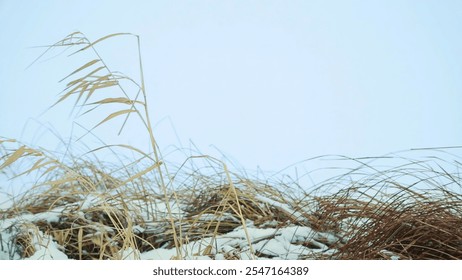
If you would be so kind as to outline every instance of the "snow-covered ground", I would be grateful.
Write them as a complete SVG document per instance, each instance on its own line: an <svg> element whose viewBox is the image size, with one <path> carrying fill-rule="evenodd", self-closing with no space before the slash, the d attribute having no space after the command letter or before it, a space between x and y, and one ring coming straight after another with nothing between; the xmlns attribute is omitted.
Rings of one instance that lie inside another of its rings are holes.
<svg viewBox="0 0 462 280"><path fill-rule="evenodd" d="M205 236L189 241L185 237L178 248L164 247L154 248L141 252L136 248L129 247L120 249L118 255L120 259L162 260L177 259L179 251L182 259L213 259L217 260L234 259L282 259L287 260L328 258L336 250L331 246L339 241L339 237L332 233L318 232L309 227L287 223L283 225L275 220L268 219L263 224L255 225L253 221L247 220L244 226L237 226L232 230L223 234L218 233L214 236ZM42 224L57 224L71 216L85 218L94 206L104 202L100 196L88 195L85 199L65 206L58 206L50 210L34 214L30 213L19 213L11 217L5 216L0 220L0 259L61 260L69 258L64 247L57 242L52 236L37 225ZM151 223L147 222L142 225L135 225L130 228L134 234L142 233L155 235L159 233L158 223ZM215 220L233 220L239 222L233 215L223 215L219 217L209 214L205 214L198 217L198 221L205 222ZM186 215L184 206L172 204L169 210L179 215ZM105 226L95 226L94 236L102 235L101 231L109 232L116 230ZM166 209L164 201L157 201L155 204L157 208L155 213L163 213ZM271 199L261 199L266 203L272 203ZM6 209L9 205L4 202L2 208ZM285 205L285 211L291 211ZM29 256L23 257L29 251ZM80 238L85 240L85 235Z"/></svg>
<svg viewBox="0 0 462 280"><path fill-rule="evenodd" d="M236 176L232 178L199 174L176 177L176 184L170 184L164 189L150 189L150 185L157 186L154 179L148 177L126 183L116 179L87 176L85 172L76 172L75 177L46 181L23 196L12 196L0 188L0 259L129 259L152 260L187 259L240 260L254 259L273 260L339 259L445 259L460 258L461 233L451 230L460 226L460 178L458 160L453 173L438 162L416 162L405 160L406 164L370 174L359 169L353 169L360 178L352 181L352 173L321 182L312 192L297 193L286 184L269 184Z"/></svg>

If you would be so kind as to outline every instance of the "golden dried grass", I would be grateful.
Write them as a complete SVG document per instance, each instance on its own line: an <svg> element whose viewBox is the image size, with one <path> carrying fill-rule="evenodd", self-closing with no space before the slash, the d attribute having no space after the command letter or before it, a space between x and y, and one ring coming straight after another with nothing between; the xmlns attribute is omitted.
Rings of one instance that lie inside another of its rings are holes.
<svg viewBox="0 0 462 280"><path fill-rule="evenodd" d="M253 250L246 225L250 220L254 226L283 228L288 225L308 226L318 231L334 233L341 238L335 244L325 239L299 243L308 248L317 247L316 242L323 242L338 251L329 256L319 254L318 258L353 259L462 259L462 218L460 188L460 176L443 168L435 169L415 160L407 160L405 164L384 171L377 169L369 163L352 159L361 166L345 172L342 176L330 179L309 190L279 182L272 185L229 172L226 163L204 156L189 158L187 162L205 158L212 172L188 171L182 166L172 174L160 155L150 121L142 68L139 36L127 33L110 34L92 42L82 33L74 32L51 46L46 51L62 47L78 49L70 55L90 51L95 56L65 77L62 81L69 80L61 96L53 106L74 97L76 106L88 107L87 114L110 104L118 104L123 108L104 116L90 131L123 116L122 132L129 117L136 116L143 125L150 141L152 153L147 153L136 147L124 144L105 145L87 152L94 155L101 150L119 148L132 152L137 156L128 164L110 169L103 163L69 155L63 159L44 149L31 147L13 139L0 138L0 172L10 175L11 179L35 174L37 179L34 187L16 199L13 205L0 213L6 219L28 214L40 215L54 211L55 219L44 218L15 224L19 232L15 241L23 257L28 257L35 253L30 229L48 234L62 247L66 255L74 259L121 259L123 250L134 249L141 253L157 248L176 248L176 259L183 258L182 244L206 238L216 238L239 227L245 230L252 256L263 256ZM130 36L136 39L138 46L140 82L111 70L96 49L96 45L116 36ZM118 89L119 95L94 100L94 93L106 88ZM121 81L129 81L138 88L133 94L124 88ZM415 179L413 183L400 182L405 175ZM202 253L211 255L213 242ZM288 196L291 192L302 193L300 198ZM360 180L349 179L354 173L362 176ZM460 166L459 161L454 161L455 170ZM229 255L228 259L237 259L237 255Z"/></svg>

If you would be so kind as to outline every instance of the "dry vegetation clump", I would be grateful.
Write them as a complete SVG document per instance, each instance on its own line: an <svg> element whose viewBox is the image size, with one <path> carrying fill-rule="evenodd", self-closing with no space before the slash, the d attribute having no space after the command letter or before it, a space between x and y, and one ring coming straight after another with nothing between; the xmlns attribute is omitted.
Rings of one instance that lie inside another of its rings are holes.
<svg viewBox="0 0 462 280"><path fill-rule="evenodd" d="M381 205L375 205L375 214L367 218L368 222L358 228L357 232L349 239L348 243L339 249L339 257L343 259L386 259L394 255L402 259L462 259L462 216L461 201L452 201L445 199L438 200L433 197L426 197L421 201L406 202L402 201L390 201Z"/></svg>
<svg viewBox="0 0 462 280"><path fill-rule="evenodd" d="M145 203L147 201L137 201L135 197L128 197L130 192L120 192L116 190L98 190L96 183L92 188L88 188L88 182L82 183L86 176L74 177L64 174L62 178L56 178L56 174L53 174L54 182L59 181L61 185L53 184L47 187L36 187L23 194L11 208L4 211L11 222L11 227L17 227L18 236L27 236L30 227L23 226L32 223L36 230L49 236L60 245L63 251L69 258L78 259L116 259L120 258L119 254L122 249L132 246L136 241L133 232L133 225L146 218L139 216L139 211L135 210L141 205L133 205L134 202ZM32 244L25 246L25 240L34 240L21 238L15 242L19 247L22 256L29 257L31 253L27 253L27 248L33 248Z"/></svg>
<svg viewBox="0 0 462 280"><path fill-rule="evenodd" d="M134 191L132 183L129 187L122 185L109 189L97 189L98 182L94 181L91 188L81 186L82 179L62 173L62 178L55 174L49 175L63 184L45 187L36 187L27 192L9 209L4 212L17 232L14 246L22 258L29 257L34 254L34 240L30 234L31 226L37 232L51 236L69 258L89 260L94 259L124 259L123 252L129 248L135 250L140 254L158 248L169 249L177 247L175 240L179 240L181 246L196 241L219 237L249 223L259 228L280 228L304 223L297 219L284 197L275 188L233 176L230 184L219 184L224 180L217 173L215 187L209 176L203 175L202 182L207 178L207 186L198 185L197 180L199 175L195 173L190 182L190 187L169 193L170 212L168 212L163 195L158 193L160 185L147 189ZM93 166L84 172L74 167L74 173L85 178L93 177L88 170L101 174ZM134 183L148 185L148 179L140 177ZM213 257L212 246L201 253ZM180 252L179 259L188 252ZM124 180L113 180L119 182Z"/></svg>
<svg viewBox="0 0 462 280"><path fill-rule="evenodd" d="M346 187L331 195L321 196L314 198L316 210L314 216L313 224L317 229L330 230L342 233L344 243L332 257L342 259L434 259L462 259L462 200L460 178L457 173L451 174L441 168L441 172L424 164L410 161L405 167L394 168L384 171L379 171L363 177L362 181L351 182L350 187ZM404 187L398 180L409 182L408 187ZM454 166L457 171L459 165L456 161ZM433 163L439 159L433 159Z"/></svg>
<svg viewBox="0 0 462 280"><path fill-rule="evenodd" d="M318 259L462 259L462 208L460 160L445 161L438 157L420 161L394 156L388 158L405 163L393 163L391 168L384 168L369 161L349 159L360 166L311 187L279 182L264 182L230 172L226 164L211 157L199 156L188 158L182 166L176 167L165 162L160 153L150 121L141 60L139 58L140 82L109 68L95 48L97 44L116 36L134 36L137 40L139 57L141 54L138 36L125 33L111 34L91 43L81 32L74 32L51 46L47 51L57 48L79 48L72 55L93 51L94 58L75 70L63 80L69 80L57 104L74 97L78 108L89 108L84 114L114 105L119 106L117 111L107 114L89 132L106 123L123 118L121 132L130 119L134 118L142 124L150 143L149 152L124 144L105 144L79 155L73 155L67 150L64 156L27 145L13 139L0 137L0 174L19 184L22 178L33 184L26 192L14 198L14 203L10 207L0 210L0 253L8 251L10 257L29 258L55 242L61 253L72 259L135 259L156 249L176 251L170 258L182 259L194 256L207 256L213 259L220 253L227 259L259 258ZM130 153L133 157L116 164L102 162L100 154L109 150L113 156ZM281 255L273 239L281 240L294 250ZM115 96L105 96L107 88L120 93ZM240 239L229 244L220 237ZM196 160L206 160L200 169L196 164Z"/></svg>
<svg viewBox="0 0 462 280"><path fill-rule="evenodd" d="M279 225L283 225L288 223L295 224L299 223L294 215L293 211L290 211L277 206L277 202L281 195L276 192L269 193L269 198L265 197L264 188L256 186L255 182L248 181L252 184L245 184L245 181L232 186L227 185L204 189L194 196L187 210L189 217L194 217L200 220L206 220L212 216L222 220L228 220L227 229L223 228L223 233L229 231L241 225L240 216L242 216L247 220L253 221L254 225L258 226L269 221L275 221ZM265 190L276 189L266 185ZM267 201L271 199L273 203Z"/></svg>
<svg viewBox="0 0 462 280"><path fill-rule="evenodd" d="M47 175L44 181L28 191L9 208L2 211L2 215L6 220L21 217L8 227L18 232L14 241L16 251L23 257L30 257L36 250L33 243L41 233L51 236L69 258L78 259L120 259L124 257L123 252L129 248L136 249L139 254L158 248L170 249L208 238L217 238L248 224L258 228L282 229L291 226L309 227L318 232L329 232L339 237L335 243L320 235L314 239L298 240L295 244L302 245L310 249L320 249L318 241L334 250L330 256L324 254L308 255L302 258L368 259L460 259L462 255L462 198L456 191L461 181L456 174L436 171L432 168L422 168L417 171L414 165L373 173L354 181L331 179L307 193L300 192L301 198L292 197L287 194L293 192L288 185L271 187L267 182L263 183L226 172L206 175L196 171L191 174L182 174L180 169L175 175L176 179L182 178L180 186L170 188L166 201L159 184L145 176L140 176L127 183L126 178L99 169L89 162L82 161L75 167L67 166L63 163ZM336 183L338 188L330 194L323 194ZM213 257L212 248L203 250L203 254ZM6 159L10 158L19 149L12 149ZM409 182L409 187L404 187L398 180ZM254 256L268 256L256 250ZM134 170L124 177L132 178L131 174L140 172ZM401 178L408 169L407 179ZM340 183L348 183L347 187L341 187ZM249 245L257 243L249 239Z"/></svg>
<svg viewBox="0 0 462 280"><path fill-rule="evenodd" d="M23 217L10 226L16 228L15 249L22 257L30 257L36 250L33 243L39 233L50 236L70 259L124 259L126 249L134 249L139 255L158 248L169 249L178 247L179 254L174 258L182 258L190 253L184 251L185 245L203 241L207 244L200 254L213 258L217 251L211 241L246 226L263 229L274 229L274 238L279 230L293 226L310 228L319 233L330 233L338 238L333 241L323 234L301 240L295 240L292 244L318 250L325 246L330 253L307 253L298 257L302 259L462 259L462 196L455 191L460 181L456 175L443 172L436 172L433 168L422 169L418 172L409 165L405 167L415 172L404 181L412 182L408 188L397 182L405 170L401 168L388 170L364 176L360 180L350 181L347 187L337 186L337 190L324 194L321 189L333 188L331 184L348 181L335 178L308 192L299 192L299 197L287 195L296 192L285 185L273 186L230 173L202 174L196 170L191 174L178 170L175 175L176 179L183 178L178 186L172 187L168 195L169 211L159 185L147 177L141 176L127 184L122 176L117 180L112 173L101 176L103 172L90 163L80 163L77 168L71 168L75 174L53 172L48 176L62 185L38 186L25 193L11 208L3 211L2 215L6 218ZM110 188L101 188L99 177L113 182ZM263 247L253 252L256 257L269 257ZM248 245L253 246L263 240L252 240L249 236ZM228 259L240 259L236 252ZM264 239L269 242L271 236Z"/></svg>

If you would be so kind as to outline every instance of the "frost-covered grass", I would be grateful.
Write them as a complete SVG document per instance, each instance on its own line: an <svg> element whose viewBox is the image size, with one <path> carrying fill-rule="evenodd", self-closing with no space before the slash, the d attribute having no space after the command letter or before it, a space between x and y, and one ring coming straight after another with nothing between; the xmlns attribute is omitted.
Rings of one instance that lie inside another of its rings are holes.
<svg viewBox="0 0 462 280"><path fill-rule="evenodd" d="M300 259L462 259L462 218L460 158L445 149L415 151L420 159L397 154L375 159L344 159L349 165L337 175L312 184L295 179L259 179L229 169L227 163L204 155L188 157L180 166L167 162L159 151L150 122L141 61L139 65L141 78L137 81L109 68L95 48L101 43L116 36L131 36L138 40L138 52L141 57L138 37L127 33L111 34L91 43L81 32L75 32L49 47L47 51L62 47L77 48L75 54L91 52L95 56L66 77L67 85L56 105L74 97L77 108L88 108L85 114L95 113L109 105L117 108L101 118L88 133L94 133L98 126L122 119L121 131L133 119L143 125L151 145L149 152L126 144L106 144L75 155L69 146L64 154L34 147L6 137L0 137L0 176L8 179L10 185L29 183L28 187L12 196L0 191L0 259ZM113 162L103 161L108 153L119 161ZM106 89L111 89L120 95L108 95ZM381 161L391 159L392 165L382 165Z"/></svg>

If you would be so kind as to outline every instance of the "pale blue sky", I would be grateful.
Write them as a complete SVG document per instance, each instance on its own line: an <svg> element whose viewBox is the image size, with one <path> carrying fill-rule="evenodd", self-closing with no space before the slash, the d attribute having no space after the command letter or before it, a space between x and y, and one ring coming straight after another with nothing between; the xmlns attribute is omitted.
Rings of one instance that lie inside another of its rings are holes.
<svg viewBox="0 0 462 280"><path fill-rule="evenodd" d="M462 133L462 1L137 1L24 1L0 0L0 86L0 135L19 139L53 149L53 136L35 121L53 126L64 139L69 136L72 119L69 115L70 103L59 106L41 115L53 103L64 85L56 83L78 65L87 62L88 58L69 60L63 55L25 69L43 50L28 47L53 43L74 31L83 31L92 41L113 32L131 32L141 36L146 85L150 97L152 122L156 124L156 132L161 150L168 152L171 145L188 147L190 139L202 152L220 157L214 146L247 169L278 170L298 161L325 154L340 154L353 157L374 156L411 148L461 145ZM101 53L118 71L137 76L136 48L133 39L118 38L101 45ZM124 142L143 147L146 143L138 131L141 125L132 127L124 136L116 138L110 129L103 127L95 132L103 138L115 142ZM83 119L76 119L80 124L89 127L96 123ZM166 117L170 119L178 134L178 140Z"/></svg>

